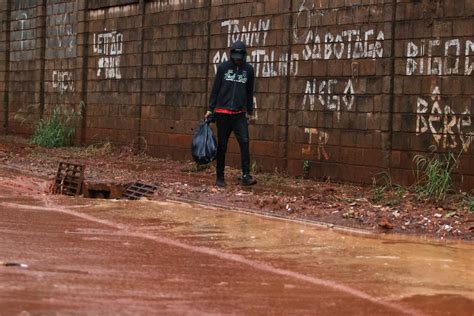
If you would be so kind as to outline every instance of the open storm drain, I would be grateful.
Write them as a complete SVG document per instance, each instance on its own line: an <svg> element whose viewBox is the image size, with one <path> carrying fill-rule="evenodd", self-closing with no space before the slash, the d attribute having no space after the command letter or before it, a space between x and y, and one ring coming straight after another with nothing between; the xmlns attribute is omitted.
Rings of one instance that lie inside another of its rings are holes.
<svg viewBox="0 0 474 316"><path fill-rule="evenodd" d="M137 200L141 198L145 198L150 197L154 194L158 187L154 185L145 184L140 182L135 182L126 189L123 194L122 197L123 198L131 200Z"/></svg>
<svg viewBox="0 0 474 316"><path fill-rule="evenodd" d="M84 181L84 174L85 166L81 165L63 162L60 162L54 182L53 191L54 194L58 194L72 196L77 196L81 195L86 198L101 199L121 199L138 200L142 198L149 198L158 190L158 186L150 184L146 184L142 182L138 181L129 185L116 184L103 182L89 181Z"/></svg>
<svg viewBox="0 0 474 316"><path fill-rule="evenodd" d="M140 182L136 182L128 186L124 186L120 184L102 183L84 182L84 192L83 194L85 198L100 199L119 199L138 200L142 198L149 198L157 191L158 187L154 185L146 184Z"/></svg>

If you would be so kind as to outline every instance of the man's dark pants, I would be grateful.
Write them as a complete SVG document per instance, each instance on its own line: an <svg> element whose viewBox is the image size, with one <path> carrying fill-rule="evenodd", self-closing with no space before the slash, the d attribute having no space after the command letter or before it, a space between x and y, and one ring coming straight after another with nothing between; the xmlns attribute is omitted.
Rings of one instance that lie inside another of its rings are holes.
<svg viewBox="0 0 474 316"><path fill-rule="evenodd" d="M228 114L216 113L216 121L218 133L217 167L217 177L224 179L225 157L228 141L232 131L235 135L240 147L242 172L245 175L250 173L249 141L248 123L245 113L233 114Z"/></svg>

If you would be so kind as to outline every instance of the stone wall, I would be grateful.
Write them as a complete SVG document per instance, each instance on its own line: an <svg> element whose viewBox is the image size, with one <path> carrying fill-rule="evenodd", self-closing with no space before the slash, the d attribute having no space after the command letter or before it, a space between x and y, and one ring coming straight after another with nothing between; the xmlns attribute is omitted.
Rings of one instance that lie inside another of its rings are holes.
<svg viewBox="0 0 474 316"><path fill-rule="evenodd" d="M44 69L44 37L45 7L45 1L37 1L19 0L10 2L10 22L9 65L9 82L5 84L9 85L8 121L9 129L13 132L22 134L30 133L33 125L40 117L44 107L42 90Z"/></svg>
<svg viewBox="0 0 474 316"><path fill-rule="evenodd" d="M61 107L65 110L70 109L79 110L75 107L81 100L79 93L80 89L78 85L81 69L78 58L77 31L78 33L78 4L76 0L48 0L46 7L46 44L45 49L44 88L45 110L46 114L56 107Z"/></svg>
<svg viewBox="0 0 474 316"><path fill-rule="evenodd" d="M142 114L141 118L142 136L146 138L150 153L157 156L181 159L190 157L190 143L194 128L203 117L205 111L207 90L208 28L208 18L209 10L207 1L153 1L147 3L144 34L144 53Z"/></svg>
<svg viewBox="0 0 474 316"><path fill-rule="evenodd" d="M190 159L189 145L194 131L205 111L217 64L228 59L228 47L237 40L244 40L249 48L249 59L256 71L255 101L257 122L250 127L252 160L257 168L269 171L285 170L294 175L302 175L304 162L308 160L310 175L314 177L355 182L370 183L376 174L388 171L396 182L409 183L413 181L413 157L417 154L428 154L433 146L437 151L459 155L461 163L457 180L467 189L474 187L473 130L472 126L474 61L474 0L420 0L291 0L251 1L247 0L125 0L89 1L77 0L17 1L0 5L0 16L4 17L0 37L0 60L4 62L0 72L0 96L4 102L0 115L0 122L16 133L29 133L31 125L18 123L18 118L27 115L32 123L53 107L60 106L83 111L78 142L87 143L107 140L122 144L141 143L151 155L183 160ZM237 142L232 140L229 147L229 162L237 167L240 161Z"/></svg>
<svg viewBox="0 0 474 316"><path fill-rule="evenodd" d="M0 26L0 102L2 102L3 106L0 106L0 131L5 132L7 128L8 116L7 108L8 100L8 86L9 78L8 80L9 72L8 73L9 65L9 47L10 41L9 37L10 33L9 31L10 27L10 11L9 7L8 2L3 2L0 6L0 17L1 21Z"/></svg>
<svg viewBox="0 0 474 316"><path fill-rule="evenodd" d="M430 146L435 146L439 151L452 152L461 156L460 170L464 177L465 187L474 188L474 168L472 115L474 106L474 0L450 1L404 1L397 3L395 53L394 87L395 99L393 108L391 166L394 170L393 174L398 181L412 176L411 165L413 154L426 152Z"/></svg>
<svg viewBox="0 0 474 316"><path fill-rule="evenodd" d="M90 142L107 140L118 143L128 144L134 141L138 134L139 114L141 50L142 19L138 3L121 6L95 10L90 10L88 14L89 32L87 96L87 119L85 141Z"/></svg>

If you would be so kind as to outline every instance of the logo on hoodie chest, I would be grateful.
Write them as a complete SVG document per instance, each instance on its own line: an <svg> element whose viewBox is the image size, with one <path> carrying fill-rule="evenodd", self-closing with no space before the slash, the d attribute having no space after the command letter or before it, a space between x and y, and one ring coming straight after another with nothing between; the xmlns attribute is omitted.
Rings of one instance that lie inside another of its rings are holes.
<svg viewBox="0 0 474 316"><path fill-rule="evenodd" d="M229 81L240 83L244 83L243 84L247 83L248 78L247 77L247 71L242 71L242 73L240 74L233 71L235 70L230 69L225 73L224 78L224 80Z"/></svg>

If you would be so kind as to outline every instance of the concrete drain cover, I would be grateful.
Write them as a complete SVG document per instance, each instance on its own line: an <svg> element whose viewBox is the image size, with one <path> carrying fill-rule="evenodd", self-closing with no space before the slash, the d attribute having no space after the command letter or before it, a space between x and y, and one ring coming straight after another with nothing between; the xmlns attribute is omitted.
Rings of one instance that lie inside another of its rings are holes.
<svg viewBox="0 0 474 316"><path fill-rule="evenodd" d="M81 165L72 164L63 162L60 162L58 168L57 174L55 179L54 188L54 193L59 194L71 196L77 196L81 194L83 180L84 178L84 172L85 166Z"/></svg>
<svg viewBox="0 0 474 316"><path fill-rule="evenodd" d="M131 200L137 200L144 197L148 197L152 196L157 189L158 189L158 187L154 185L150 185L139 182L135 182L126 189L122 196L123 198Z"/></svg>

